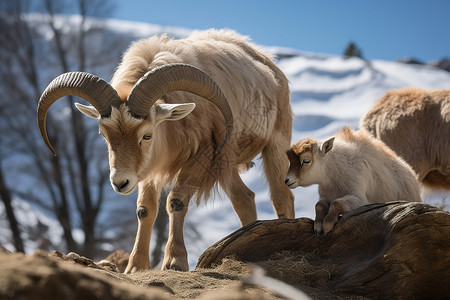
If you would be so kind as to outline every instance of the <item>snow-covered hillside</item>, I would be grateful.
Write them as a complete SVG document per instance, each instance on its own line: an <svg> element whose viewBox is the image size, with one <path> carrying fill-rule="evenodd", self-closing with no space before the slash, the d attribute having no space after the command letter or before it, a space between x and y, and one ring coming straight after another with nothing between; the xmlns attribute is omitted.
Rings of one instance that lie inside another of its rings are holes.
<svg viewBox="0 0 450 300"><path fill-rule="evenodd" d="M322 54L306 53L299 51L269 47L268 51L281 57L289 57L280 59L277 63L287 76L290 82L291 94L291 103L295 118L293 124L293 135L292 142L308 137L321 138L331 136L339 129L346 125L358 129L359 118L371 107L371 105L388 90L411 86L434 89L450 88L450 73L427 66L411 65L385 61L366 61L356 58L348 59L341 57ZM203 224L200 228L204 234L204 247L187 245L190 256L191 265L195 264L199 248L203 248L239 228L239 221L228 202L224 201L208 202L206 206L191 211L189 218ZM256 193L256 197L259 219L272 219L276 217L270 203L268 187L263 176L263 170L259 161L255 160L256 166L248 172L242 175L244 181ZM306 217L315 218L314 205L318 200L317 185L306 188L299 187L293 191L295 196L296 217ZM424 201L431 204L441 204L442 199L447 197L447 210L450 205L450 195L443 195L425 196Z"/></svg>
<svg viewBox="0 0 450 300"><path fill-rule="evenodd" d="M266 45L262 47L268 52L279 58L276 62L286 74L290 82L292 107L295 117L293 128L293 141L307 137L321 138L333 135L335 131L346 125L357 128L359 119L368 108L387 90L411 86L436 89L450 88L450 73L427 66L409 65L384 61L366 61L356 58L346 59L342 57L323 54L308 53L293 49L287 49ZM186 240L191 269L195 266L198 256L210 245L240 227L238 219L226 197L219 195L215 200L211 199L208 203L197 208L192 203L187 219L196 225L202 236L202 240ZM172 28L153 25L112 20L106 20L105 23L114 34L121 35L130 40L164 32L172 36L183 37L190 33L189 29ZM254 167L242 176L247 185L255 192L259 219L274 219L275 215L269 199L269 192L260 161L256 158ZM296 217L314 217L314 205L318 199L317 187L294 189L296 212ZM441 195L425 199L430 202L437 201L449 195ZM130 210L128 214L134 214L134 210ZM117 65L118 61L110 64Z"/></svg>
<svg viewBox="0 0 450 300"><path fill-rule="evenodd" d="M24 242L24 249L26 253L32 253L37 248L52 250L61 244L62 233L62 229L59 225L58 221L45 214L38 208L20 199L14 199L12 203L15 215L19 224L20 224L21 236ZM0 205L0 244L10 250L14 250L14 247L12 243L12 236L9 223L7 220L3 205Z"/></svg>

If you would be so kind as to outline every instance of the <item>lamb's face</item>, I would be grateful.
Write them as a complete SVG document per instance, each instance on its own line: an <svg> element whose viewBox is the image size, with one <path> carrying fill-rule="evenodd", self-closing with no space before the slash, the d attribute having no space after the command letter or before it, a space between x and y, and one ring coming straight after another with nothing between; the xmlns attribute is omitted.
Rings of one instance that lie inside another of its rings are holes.
<svg viewBox="0 0 450 300"><path fill-rule="evenodd" d="M333 137L319 144L316 140L308 138L299 141L288 150L287 153L290 163L290 167L285 178L285 182L288 187L292 189L296 188L298 186L308 186L314 184L320 184L323 177L325 176L322 165L324 162L324 157L333 147L334 137Z"/></svg>
<svg viewBox="0 0 450 300"><path fill-rule="evenodd" d="M308 186L315 183L315 179L317 176L317 167L315 163L315 158L317 151L317 142L312 139L305 139L301 140L291 147L292 148L286 152L290 162L290 166L285 179L285 183L289 188L293 189L299 186Z"/></svg>

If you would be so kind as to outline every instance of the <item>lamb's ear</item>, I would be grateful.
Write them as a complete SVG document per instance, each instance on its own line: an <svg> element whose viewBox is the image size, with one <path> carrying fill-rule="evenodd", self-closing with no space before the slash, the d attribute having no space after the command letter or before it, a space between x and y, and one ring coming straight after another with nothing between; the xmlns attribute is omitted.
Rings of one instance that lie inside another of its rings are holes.
<svg viewBox="0 0 450 300"><path fill-rule="evenodd" d="M323 154L324 154L330 151L333 147L333 145L335 137L331 137L320 145L319 146L319 152Z"/></svg>
<svg viewBox="0 0 450 300"><path fill-rule="evenodd" d="M192 110L196 107L195 103L187 103L185 104L157 104L155 110L156 108L156 119L157 123L164 121L170 120L171 121L179 120L183 118L193 111Z"/></svg>
<svg viewBox="0 0 450 300"><path fill-rule="evenodd" d="M76 108L82 113L87 116L95 119L99 119L101 117L97 110L92 106L89 106L83 105L79 103L75 103Z"/></svg>

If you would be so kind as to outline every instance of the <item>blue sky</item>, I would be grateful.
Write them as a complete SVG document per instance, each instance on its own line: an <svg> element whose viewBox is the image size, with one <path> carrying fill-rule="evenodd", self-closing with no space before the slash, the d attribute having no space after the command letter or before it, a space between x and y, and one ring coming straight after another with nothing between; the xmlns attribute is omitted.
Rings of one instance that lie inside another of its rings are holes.
<svg viewBox="0 0 450 300"><path fill-rule="evenodd" d="M348 43L353 40L362 51L364 57L370 59L394 60L398 58L413 57L426 62L450 56L450 0L444 0L289 0L283 1L251 0L112 0L117 4L112 16L114 18L197 29L218 28L230 28L250 37L256 43L269 46L281 46L308 51L333 54L341 54Z"/></svg>

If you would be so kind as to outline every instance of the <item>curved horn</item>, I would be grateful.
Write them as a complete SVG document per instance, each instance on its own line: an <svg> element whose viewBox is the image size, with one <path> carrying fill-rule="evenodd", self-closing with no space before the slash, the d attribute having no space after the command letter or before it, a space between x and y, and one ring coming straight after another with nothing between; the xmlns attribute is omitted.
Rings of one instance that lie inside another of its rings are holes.
<svg viewBox="0 0 450 300"><path fill-rule="evenodd" d="M144 118L148 116L151 106L160 98L170 92L177 91L184 91L192 93L207 99L217 106L224 116L226 123L226 135L224 140L220 146L216 149L216 152L220 151L230 136L233 126L233 117L231 109L226 98L221 90L212 78L207 74L198 68L187 64L169 64L160 67L148 72L142 77L137 82L129 94L127 104L133 116L140 118Z"/></svg>
<svg viewBox="0 0 450 300"><path fill-rule="evenodd" d="M45 143L56 157L56 154L48 139L46 128L46 117L49 109L53 103L62 97L72 95L80 97L84 99L94 106L102 117L108 117L111 113L111 106L118 106L122 103L115 89L105 81L97 76L86 72L70 72L58 76L50 83L44 91L38 103L37 113L38 125L40 133Z"/></svg>

